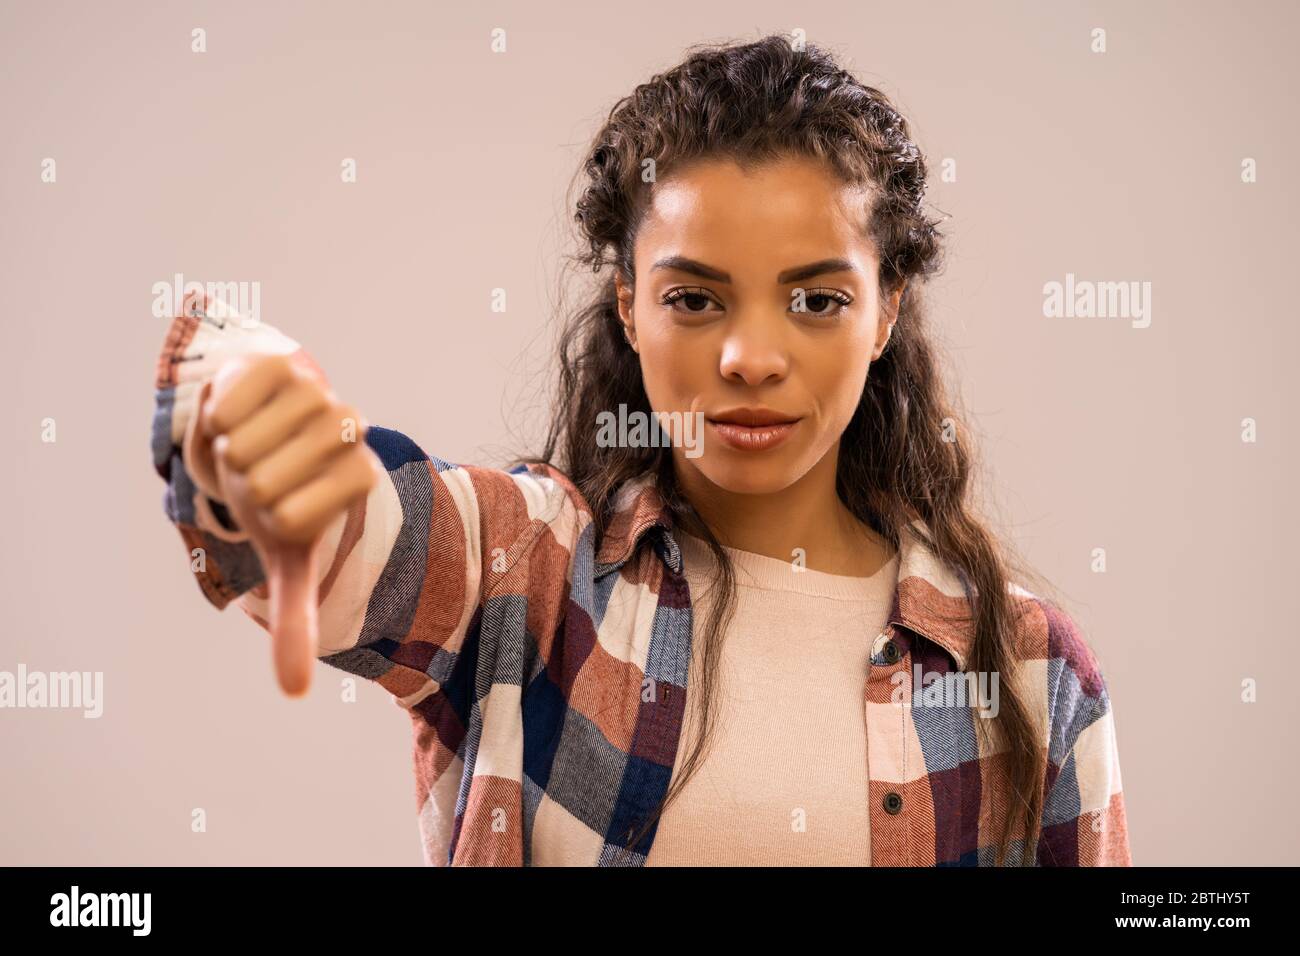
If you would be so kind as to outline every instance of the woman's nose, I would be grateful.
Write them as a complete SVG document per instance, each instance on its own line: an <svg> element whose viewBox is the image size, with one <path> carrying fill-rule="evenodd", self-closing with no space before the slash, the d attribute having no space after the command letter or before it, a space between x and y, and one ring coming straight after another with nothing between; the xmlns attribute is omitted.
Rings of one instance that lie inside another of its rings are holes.
<svg viewBox="0 0 1300 956"><path fill-rule="evenodd" d="M720 362L720 371L723 377L734 382L755 386L784 378L788 371L789 357L780 329L774 323L755 317L741 317L730 326L723 344Z"/></svg>

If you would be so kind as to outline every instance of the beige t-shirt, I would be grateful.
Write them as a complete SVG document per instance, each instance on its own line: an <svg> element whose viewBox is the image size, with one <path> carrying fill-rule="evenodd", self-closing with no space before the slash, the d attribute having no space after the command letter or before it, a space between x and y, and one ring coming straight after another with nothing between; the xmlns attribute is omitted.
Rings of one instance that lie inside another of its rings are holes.
<svg viewBox="0 0 1300 956"><path fill-rule="evenodd" d="M872 577L839 576L805 569L795 572L793 563L748 552L726 549L735 566L738 603L722 649L718 706L713 743L696 773L661 818L646 865L870 865L870 853L865 714L865 690L871 644L886 622L897 583L898 553ZM673 770L674 783L698 733L700 634L713 601L714 559L705 542L677 529L692 600L695 634L687 691L687 719Z"/></svg>

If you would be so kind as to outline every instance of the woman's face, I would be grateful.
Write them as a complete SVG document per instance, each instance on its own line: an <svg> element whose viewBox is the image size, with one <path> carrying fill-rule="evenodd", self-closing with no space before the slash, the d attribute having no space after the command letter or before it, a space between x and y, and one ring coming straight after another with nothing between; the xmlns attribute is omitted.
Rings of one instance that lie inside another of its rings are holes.
<svg viewBox="0 0 1300 956"><path fill-rule="evenodd" d="M863 233L869 206L865 190L843 185L814 160L783 158L745 172L731 160L708 160L691 165L658 182L634 250L635 291L619 283L620 317L639 357L649 403L656 413L679 412L690 416L690 428L703 414L703 433L692 436L685 419L672 451L679 473L689 484L693 470L723 491L766 495L786 489L823 461L833 472L839 440L860 401L869 367L887 343L900 291L882 309L875 246Z"/></svg>

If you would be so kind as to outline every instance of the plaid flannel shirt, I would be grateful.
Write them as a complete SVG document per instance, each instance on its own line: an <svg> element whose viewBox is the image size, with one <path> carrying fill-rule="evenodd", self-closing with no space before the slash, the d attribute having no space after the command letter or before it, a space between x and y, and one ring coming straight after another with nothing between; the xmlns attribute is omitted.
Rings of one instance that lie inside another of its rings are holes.
<svg viewBox="0 0 1300 956"><path fill-rule="evenodd" d="M389 478L333 524L323 544L320 587L321 660L383 686L409 714L413 726L416 806L425 859L431 865L644 865L656 828L619 854L668 788L682 727L692 639L691 598L671 524L655 489L643 478L620 489L611 527L596 541L590 506L562 472L530 464L510 471L453 464L431 456L399 432L373 426L365 439L384 464ZM897 589L887 624L871 641L871 661L863 683L872 866L989 865L1008 803L1003 753L976 734L973 706L929 701L913 670L949 675L964 671L971 645L969 602L960 578L910 533L902 535ZM1016 585L1011 586L1025 612L1015 642L1047 760L1043 832L1032 852L1035 865L1131 865L1113 715L1098 661L1068 615ZM225 358L252 351L303 355L297 343L269 325L246 323L220 301L191 299L172 323L159 359L153 437L154 466L167 483L164 507L191 554L203 553L196 576L206 598L219 609L234 601L265 628L269 604L261 566L250 544L193 480L186 466L186 434L200 391ZM1026 852L1021 832L1007 863L1016 864Z"/></svg>

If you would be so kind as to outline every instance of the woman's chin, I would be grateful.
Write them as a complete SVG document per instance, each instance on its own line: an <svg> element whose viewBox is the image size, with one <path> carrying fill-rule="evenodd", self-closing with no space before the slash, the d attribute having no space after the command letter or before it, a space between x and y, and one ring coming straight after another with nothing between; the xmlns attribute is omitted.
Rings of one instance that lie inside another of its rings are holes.
<svg viewBox="0 0 1300 956"><path fill-rule="evenodd" d="M766 495L783 491L798 480L799 475L788 460L765 462L754 460L756 456L745 454L747 460L722 462L718 461L710 462L699 468L706 479L721 490L734 494L753 495Z"/></svg>

